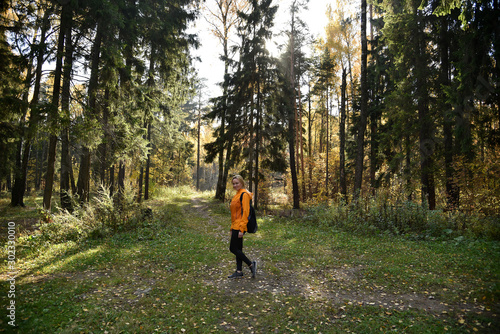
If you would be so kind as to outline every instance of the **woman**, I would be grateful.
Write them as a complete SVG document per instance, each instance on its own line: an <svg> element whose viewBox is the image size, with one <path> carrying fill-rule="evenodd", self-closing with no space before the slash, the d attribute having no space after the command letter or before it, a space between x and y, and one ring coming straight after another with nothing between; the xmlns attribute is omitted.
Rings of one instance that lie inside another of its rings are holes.
<svg viewBox="0 0 500 334"><path fill-rule="evenodd" d="M235 272L227 278L242 278L244 275L242 271L242 263L245 262L248 266L252 274L252 278L254 278L256 274L256 262L249 260L242 250L243 248L243 236L247 229L248 217L250 210L250 201L252 198L252 194L245 189L245 183L242 177L237 175L232 178L233 189L237 192L230 203L231 219L231 229L230 234L231 238L230 243L230 250L236 257L236 263L237 267Z"/></svg>

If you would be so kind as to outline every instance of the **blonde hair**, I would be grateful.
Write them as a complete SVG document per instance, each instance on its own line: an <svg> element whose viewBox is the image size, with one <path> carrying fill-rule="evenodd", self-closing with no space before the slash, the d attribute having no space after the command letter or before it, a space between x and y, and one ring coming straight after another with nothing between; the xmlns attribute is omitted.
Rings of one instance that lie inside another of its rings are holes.
<svg viewBox="0 0 500 334"><path fill-rule="evenodd" d="M242 189L246 188L245 187L245 182L243 178L241 177L243 176L238 175L234 175L232 178L232 180L237 179L238 179L238 180L242 186Z"/></svg>

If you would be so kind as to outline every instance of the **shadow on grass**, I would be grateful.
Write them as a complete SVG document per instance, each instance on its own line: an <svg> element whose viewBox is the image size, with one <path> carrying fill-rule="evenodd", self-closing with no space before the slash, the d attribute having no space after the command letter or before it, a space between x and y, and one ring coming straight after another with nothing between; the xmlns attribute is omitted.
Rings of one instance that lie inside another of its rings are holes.
<svg viewBox="0 0 500 334"><path fill-rule="evenodd" d="M130 230L119 232L105 238L51 245L39 250L22 250L26 257L20 265L25 266L18 282L19 328L23 333L128 332L206 333L213 332L267 333L276 332L326 333L367 332L374 328L410 333L450 331L456 333L468 333L475 328L487 332L499 322L490 313L476 314L484 305L479 301L473 305L448 303L450 295L443 292L467 294L469 290L452 291L462 283L464 288L478 289L478 279L498 280L497 266L489 263L480 245L446 245L439 243L417 243L402 239L364 238L304 224L299 220L260 217L259 234L245 237L245 249L259 260L258 279L226 280L235 260L228 250L229 212L227 206L196 195L179 194L167 200L157 199L147 202L154 212L153 218ZM491 271L488 278L474 263L483 258L481 266ZM438 289L431 299L423 292L430 287ZM465 269L471 282L462 282ZM474 308L462 313L461 306ZM447 281L452 276L456 282Z"/></svg>

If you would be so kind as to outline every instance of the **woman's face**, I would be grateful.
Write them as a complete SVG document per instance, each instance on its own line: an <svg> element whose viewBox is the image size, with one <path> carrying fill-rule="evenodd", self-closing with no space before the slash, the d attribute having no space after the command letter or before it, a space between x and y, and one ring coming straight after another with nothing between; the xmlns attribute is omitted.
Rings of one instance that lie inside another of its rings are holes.
<svg viewBox="0 0 500 334"><path fill-rule="evenodd" d="M236 178L232 180L233 188L236 191L240 190L242 187L242 183L241 185L240 181Z"/></svg>

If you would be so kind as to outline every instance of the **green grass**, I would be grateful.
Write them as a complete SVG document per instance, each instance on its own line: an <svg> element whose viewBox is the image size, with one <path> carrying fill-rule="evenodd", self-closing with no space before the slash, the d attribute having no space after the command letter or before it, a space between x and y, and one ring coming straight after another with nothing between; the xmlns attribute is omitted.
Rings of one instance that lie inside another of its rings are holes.
<svg viewBox="0 0 500 334"><path fill-rule="evenodd" d="M37 208L42 206L42 197L30 196L26 197L24 202L26 207L11 207L10 204L11 201L10 194L4 193L0 193L0 216L1 220L0 225L0 242L3 244L7 239L7 222L16 222L16 227L18 231L32 230L38 218Z"/></svg>
<svg viewBox="0 0 500 334"><path fill-rule="evenodd" d="M336 232L326 226L318 227L295 218L259 217L259 233L245 236L245 252L260 263L258 277L232 281L226 278L234 269L234 259L228 250L229 213L227 204L214 202L210 193L196 194L186 188L160 191L148 204L154 211L153 219L131 230L119 232L101 239L90 239L52 244L27 240L16 246L17 264L20 274L16 281L16 320L18 332L27 333L305 333L360 333L389 332L412 333L494 333L499 328L500 266L500 247L498 242L462 239L458 240L418 241L386 235L366 237L344 232ZM3 306L7 301L6 284L2 284L0 299ZM2 315L0 329L10 330L6 317ZM30 216L27 210L16 214ZM1 272L6 270L4 262Z"/></svg>

